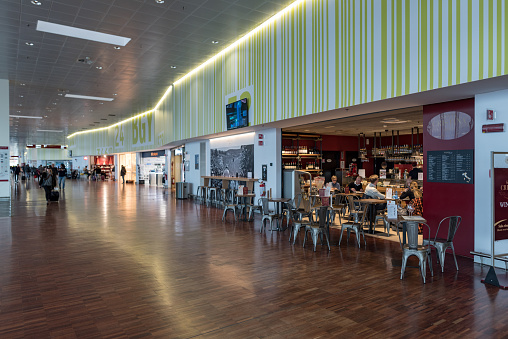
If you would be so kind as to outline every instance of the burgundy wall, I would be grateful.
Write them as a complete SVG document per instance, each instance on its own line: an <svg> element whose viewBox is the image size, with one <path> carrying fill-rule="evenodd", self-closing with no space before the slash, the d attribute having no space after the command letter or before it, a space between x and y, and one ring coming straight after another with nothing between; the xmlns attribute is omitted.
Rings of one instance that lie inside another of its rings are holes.
<svg viewBox="0 0 508 339"><path fill-rule="evenodd" d="M431 228L431 235L434 236L440 221L447 216L459 215L462 216L462 222L456 235L454 240L455 254L472 257L468 253L474 249L474 184L439 183L431 182L427 182L427 151L474 149L474 129L461 138L450 140L442 140L434 138L427 132L426 128L430 120L434 117L442 113L450 111L458 111L463 112L471 116L474 122L474 99L467 99L465 100L455 101L444 103L424 106L423 110L424 136L424 187L423 214L428 223ZM441 237L446 237L447 233L447 226L439 232Z"/></svg>

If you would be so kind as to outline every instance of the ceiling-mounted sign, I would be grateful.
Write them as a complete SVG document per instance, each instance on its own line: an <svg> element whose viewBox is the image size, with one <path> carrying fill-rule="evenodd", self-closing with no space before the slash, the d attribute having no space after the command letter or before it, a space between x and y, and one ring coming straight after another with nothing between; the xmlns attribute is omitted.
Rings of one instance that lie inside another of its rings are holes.
<svg viewBox="0 0 508 339"><path fill-rule="evenodd" d="M482 126L482 133L489 133L500 132L504 132L504 123L499 123L501 124L487 124Z"/></svg>
<svg viewBox="0 0 508 339"><path fill-rule="evenodd" d="M158 151L142 152L142 158L159 157L165 156L165 152L164 150L160 150Z"/></svg>

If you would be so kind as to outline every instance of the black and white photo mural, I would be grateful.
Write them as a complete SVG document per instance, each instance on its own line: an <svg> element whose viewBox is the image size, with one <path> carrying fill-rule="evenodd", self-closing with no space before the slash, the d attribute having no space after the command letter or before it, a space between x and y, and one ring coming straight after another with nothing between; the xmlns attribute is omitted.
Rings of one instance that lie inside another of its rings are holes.
<svg viewBox="0 0 508 339"><path fill-rule="evenodd" d="M253 177L254 167L254 144L249 145L242 145L236 148L221 148L211 149L210 165L211 175L214 176L237 177L242 177L246 178L250 176ZM222 187L222 180L212 180L212 185L216 187ZM230 188L235 189L238 187L239 183L236 181L230 181Z"/></svg>

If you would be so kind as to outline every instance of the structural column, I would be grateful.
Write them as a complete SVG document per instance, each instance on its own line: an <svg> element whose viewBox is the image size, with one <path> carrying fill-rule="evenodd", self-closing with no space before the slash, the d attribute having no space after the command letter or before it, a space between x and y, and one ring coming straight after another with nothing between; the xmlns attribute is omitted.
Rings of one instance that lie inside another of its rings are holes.
<svg viewBox="0 0 508 339"><path fill-rule="evenodd" d="M5 79L0 79L0 198L5 197L10 197L10 155L8 147L9 147L9 81Z"/></svg>

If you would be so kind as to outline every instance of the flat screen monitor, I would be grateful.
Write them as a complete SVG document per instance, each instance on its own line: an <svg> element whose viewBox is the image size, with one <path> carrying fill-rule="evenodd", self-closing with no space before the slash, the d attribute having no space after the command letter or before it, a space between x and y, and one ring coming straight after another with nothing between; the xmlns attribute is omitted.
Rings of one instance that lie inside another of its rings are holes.
<svg viewBox="0 0 508 339"><path fill-rule="evenodd" d="M248 111L247 98L245 98L226 105L226 116L227 130L230 130L243 127L247 127L249 124Z"/></svg>

